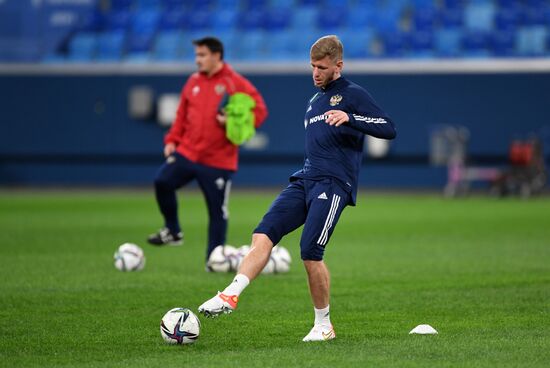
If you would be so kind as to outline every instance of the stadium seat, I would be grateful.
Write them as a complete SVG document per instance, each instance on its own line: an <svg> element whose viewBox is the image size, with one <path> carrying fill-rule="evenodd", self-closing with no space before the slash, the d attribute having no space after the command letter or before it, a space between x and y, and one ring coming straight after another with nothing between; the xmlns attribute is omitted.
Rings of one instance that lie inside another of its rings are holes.
<svg viewBox="0 0 550 368"><path fill-rule="evenodd" d="M371 51L375 36L374 31L367 29L360 31L349 30L341 33L341 39L344 45L344 57L347 59L359 59L366 58L371 56Z"/></svg>
<svg viewBox="0 0 550 368"><path fill-rule="evenodd" d="M516 51L515 48L515 33L512 31L506 31L500 30L494 32L491 36L490 44L491 43L492 54L497 57L507 57L514 56Z"/></svg>
<svg viewBox="0 0 550 368"><path fill-rule="evenodd" d="M213 4L213 0L186 0L185 2L184 0L184 5L189 9L193 11L208 11L212 8Z"/></svg>
<svg viewBox="0 0 550 368"><path fill-rule="evenodd" d="M127 10L132 6L133 2L133 0L110 0L111 8L112 9L116 11L123 10Z"/></svg>
<svg viewBox="0 0 550 368"><path fill-rule="evenodd" d="M434 38L432 32L413 32L409 37L409 49L407 55L413 58L430 58L434 56L434 50L433 52L434 44Z"/></svg>
<svg viewBox="0 0 550 368"><path fill-rule="evenodd" d="M548 32L545 26L528 26L526 27L521 27L516 34L516 51L519 56L541 56L545 54L546 50L546 41L548 36Z"/></svg>
<svg viewBox="0 0 550 368"><path fill-rule="evenodd" d="M415 30L421 32L432 32L434 25L435 25L436 15L437 14L434 8L427 7L425 8L418 8L418 7L414 10L413 21Z"/></svg>
<svg viewBox="0 0 550 368"><path fill-rule="evenodd" d="M243 0L242 5L243 5L245 10L264 10L267 6L267 0Z"/></svg>
<svg viewBox="0 0 550 368"><path fill-rule="evenodd" d="M72 38L69 44L68 53L68 60L73 61L89 61L93 60L96 52L97 44L97 39L94 33L79 33Z"/></svg>
<svg viewBox="0 0 550 368"><path fill-rule="evenodd" d="M266 50L265 46L267 42L264 33L261 31L250 31L245 33L241 34L241 41L237 49L239 53L238 56L240 60L249 61L257 61L262 59L265 55L267 50Z"/></svg>
<svg viewBox="0 0 550 368"><path fill-rule="evenodd" d="M99 61L119 61L123 54L124 50L124 46L125 36L124 32L118 31L108 31L100 34L98 38L98 47L96 59Z"/></svg>
<svg viewBox="0 0 550 368"><path fill-rule="evenodd" d="M270 33L269 40L270 41L266 44L267 48L267 53L270 60L277 60L288 61L294 59L298 51L296 48L294 37L295 36L293 32L288 30L282 30L282 31Z"/></svg>
<svg viewBox="0 0 550 368"><path fill-rule="evenodd" d="M488 40L488 34L484 32L466 32L462 38L462 48L463 52L462 56L469 58L484 58L490 56Z"/></svg>
<svg viewBox="0 0 550 368"><path fill-rule="evenodd" d="M181 58L183 54L183 47L182 43L183 37L181 32L177 31L166 31L164 32L160 32L156 37L154 44L153 53L153 57L158 60L165 61L173 61L177 60Z"/></svg>
<svg viewBox="0 0 550 368"><path fill-rule="evenodd" d="M82 14L79 20L78 30L82 32L98 32L102 30L105 26L105 17L103 13L98 9L97 9L88 13Z"/></svg>
<svg viewBox="0 0 550 368"><path fill-rule="evenodd" d="M464 1L462 0L443 0L442 2L442 6L444 9L451 10L449 9L456 10L461 10L464 4Z"/></svg>
<svg viewBox="0 0 550 368"><path fill-rule="evenodd" d="M506 9L500 9L496 12L494 22L496 30L504 32L511 32L515 31L519 23L520 19L520 14L511 8Z"/></svg>
<svg viewBox="0 0 550 368"><path fill-rule="evenodd" d="M251 9L253 10L244 11L240 13L238 17L240 26L244 31L255 31L263 28L264 24L264 16L265 14L263 10L257 9Z"/></svg>
<svg viewBox="0 0 550 368"><path fill-rule="evenodd" d="M164 11L161 16L159 22L159 30L169 31L180 30L189 25L187 21L189 16L185 11L181 10L175 10L171 11Z"/></svg>
<svg viewBox="0 0 550 368"><path fill-rule="evenodd" d="M187 19L188 26L191 31L202 30L211 27L211 16L209 11L205 10L197 10L192 12Z"/></svg>
<svg viewBox="0 0 550 368"><path fill-rule="evenodd" d="M128 36L127 39L127 50L132 53L142 53L149 52L153 47L154 37L154 33L136 33Z"/></svg>
<svg viewBox="0 0 550 368"><path fill-rule="evenodd" d="M159 0L137 0L136 3L136 4L139 9L146 10L144 9L151 10L157 10L161 5Z"/></svg>
<svg viewBox="0 0 550 368"><path fill-rule="evenodd" d="M295 9L293 8L297 5L296 3L300 0L270 0L268 4L271 9L278 7L279 7L287 9Z"/></svg>
<svg viewBox="0 0 550 368"><path fill-rule="evenodd" d="M212 13L212 20L211 24L216 34L221 34L226 32L236 30L238 23L238 11L233 9L222 9Z"/></svg>
<svg viewBox="0 0 550 368"><path fill-rule="evenodd" d="M165 11L169 12L170 11L180 11L184 9L187 3L188 5L189 1L183 0L161 0L162 6L163 7Z"/></svg>
<svg viewBox="0 0 550 368"><path fill-rule="evenodd" d="M446 29L438 30L435 35L434 45L437 56L446 58L451 57L459 57L460 55L462 39L462 31L458 28L448 28Z"/></svg>
<svg viewBox="0 0 550 368"><path fill-rule="evenodd" d="M377 15L373 21L376 28L380 33L387 33L396 34L399 30L402 14L402 9L398 7L389 7L387 8L381 8L377 9Z"/></svg>
<svg viewBox="0 0 550 368"><path fill-rule="evenodd" d="M352 30L360 30L365 29L373 26L373 21L377 16L375 11L373 7L368 7L366 8L360 8L354 9L348 13L348 16L346 20L347 27Z"/></svg>
<svg viewBox="0 0 550 368"><path fill-rule="evenodd" d="M348 16L347 15L347 9L344 7L334 7L330 12L324 11L319 11L317 19L317 28L322 30L326 32L334 33L341 29L346 24Z"/></svg>
<svg viewBox="0 0 550 368"><path fill-rule="evenodd" d="M319 37L324 35L313 29L292 29L288 32L292 32L292 38L294 45L295 53L295 60L309 60L309 51L311 46Z"/></svg>
<svg viewBox="0 0 550 368"><path fill-rule="evenodd" d="M539 7L540 8L528 8L524 10L523 15L522 21L523 25L528 26L545 26L547 21L546 17L546 13L543 8Z"/></svg>
<svg viewBox="0 0 550 368"><path fill-rule="evenodd" d="M129 27L131 19L131 15L129 11L123 10L119 10L117 11L108 13L106 17L107 21L108 31L125 31Z"/></svg>
<svg viewBox="0 0 550 368"><path fill-rule="evenodd" d="M293 11L292 18L291 27L297 30L311 30L316 29L317 24L318 12L319 11L317 7L305 6L307 7L299 7Z"/></svg>
<svg viewBox="0 0 550 368"><path fill-rule="evenodd" d="M445 28L454 28L463 26L463 11L455 9L449 9L441 11L439 17L441 26Z"/></svg>
<svg viewBox="0 0 550 368"><path fill-rule="evenodd" d="M395 32L391 32L385 33L381 35L381 39L383 43L383 51L382 56L388 58L399 58L403 56L407 50L408 46L408 35L403 32L397 31Z"/></svg>
<svg viewBox="0 0 550 368"><path fill-rule="evenodd" d="M266 10L264 17L264 28L269 31L279 31L288 28L290 24L290 19L292 12L292 8L285 8L281 6Z"/></svg>
<svg viewBox="0 0 550 368"><path fill-rule="evenodd" d="M133 14L131 21L131 32L135 34L150 34L155 32L159 21L160 15L157 11L151 10L147 10L143 11L138 11Z"/></svg>
<svg viewBox="0 0 550 368"><path fill-rule="evenodd" d="M490 2L478 2L480 3L473 2L466 6L464 15L465 27L470 31L482 31L484 32L491 31L493 27L493 23L494 19L495 9L494 5Z"/></svg>

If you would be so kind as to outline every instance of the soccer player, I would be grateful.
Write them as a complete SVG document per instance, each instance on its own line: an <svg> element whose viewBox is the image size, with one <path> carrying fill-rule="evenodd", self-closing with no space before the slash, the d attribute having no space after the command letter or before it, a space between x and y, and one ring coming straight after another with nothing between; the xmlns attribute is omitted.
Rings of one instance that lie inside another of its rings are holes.
<svg viewBox="0 0 550 368"><path fill-rule="evenodd" d="M215 316L224 313L229 313L236 309L239 295L262 270L268 261L272 247L278 243L283 236L304 225L300 243L302 259L307 273L310 292L314 307L314 326L302 341L320 341L333 339L336 335L330 320L329 309L329 297L330 281L329 272L323 260L324 250L346 205L355 205L358 182L358 176L362 158L364 134L386 139L393 139L396 135L393 123L385 112L379 107L366 90L342 76L343 60L343 47L336 35L323 36L312 45L310 52L313 82L320 89L308 102L305 115L305 162L303 168L290 177L290 183L275 200L254 232L250 251L243 261L237 275L227 288L201 305L198 311L207 316Z"/></svg>
<svg viewBox="0 0 550 368"><path fill-rule="evenodd" d="M183 234L179 223L176 190L196 179L205 197L208 208L209 218L207 257L217 245L225 244L229 211L227 207L232 175L237 169L238 159L238 146L230 142L226 135L226 124L227 118L222 107L227 95L243 93L251 97L255 106L252 110L255 127L259 127L267 116L267 108L261 95L250 82L231 68L223 59L224 49L221 41L211 36L193 41L195 48L195 59L198 71L191 75L183 87L175 121L165 137L164 154L167 160L159 169L154 183L157 202L165 224L159 232L149 236L148 243L158 246L183 244Z"/></svg>

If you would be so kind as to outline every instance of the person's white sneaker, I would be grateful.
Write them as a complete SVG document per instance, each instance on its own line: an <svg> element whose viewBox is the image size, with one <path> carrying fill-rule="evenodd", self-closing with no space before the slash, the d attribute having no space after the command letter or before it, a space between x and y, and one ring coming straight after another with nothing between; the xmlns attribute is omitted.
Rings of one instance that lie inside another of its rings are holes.
<svg viewBox="0 0 550 368"><path fill-rule="evenodd" d="M203 303L198 309L199 313L201 313L207 317L215 317L223 313L228 314L234 311L237 307L238 299L238 295L232 295L228 296L218 291L218 294L212 298Z"/></svg>
<svg viewBox="0 0 550 368"><path fill-rule="evenodd" d="M304 342L313 341L324 341L334 339L336 336L334 329L332 325L315 325L308 334L303 339Z"/></svg>

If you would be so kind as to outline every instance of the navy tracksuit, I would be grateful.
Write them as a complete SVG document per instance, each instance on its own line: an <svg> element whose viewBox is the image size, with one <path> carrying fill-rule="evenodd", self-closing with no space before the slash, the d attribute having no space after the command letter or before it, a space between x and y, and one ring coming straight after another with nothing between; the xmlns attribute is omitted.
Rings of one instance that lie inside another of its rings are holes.
<svg viewBox="0 0 550 368"><path fill-rule="evenodd" d="M209 215L207 258L214 248L225 243L226 237L228 217L228 203L233 171L215 168L190 161L175 151L160 168L155 179L155 193L160 210L165 220L165 226L173 233L181 232L178 216L176 190L196 179L206 199Z"/></svg>
<svg viewBox="0 0 550 368"><path fill-rule="evenodd" d="M364 136L366 134L385 139L393 139L396 133L393 123L386 113L380 108L366 90L343 77L331 82L312 97L308 103L304 121L305 133L305 162L303 168L290 177L290 184L275 200L254 232L266 234L276 245L284 236L304 224L301 240L301 257L305 260L322 260L325 247L346 204L355 205L358 183L358 177L362 159ZM330 110L341 110L348 114L349 122L337 127L325 123L325 113Z"/></svg>

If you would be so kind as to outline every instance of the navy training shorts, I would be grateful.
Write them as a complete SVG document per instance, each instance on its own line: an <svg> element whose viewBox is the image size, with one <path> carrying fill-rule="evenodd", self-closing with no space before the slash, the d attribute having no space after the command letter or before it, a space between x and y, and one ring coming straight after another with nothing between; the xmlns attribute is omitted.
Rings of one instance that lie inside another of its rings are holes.
<svg viewBox="0 0 550 368"><path fill-rule="evenodd" d="M304 225L300 243L302 260L322 261L325 248L332 234L344 207L349 203L349 194L332 178L326 178L321 180L298 179L290 183L279 195L274 201L271 206L254 232L265 234L276 245L287 234Z"/></svg>

